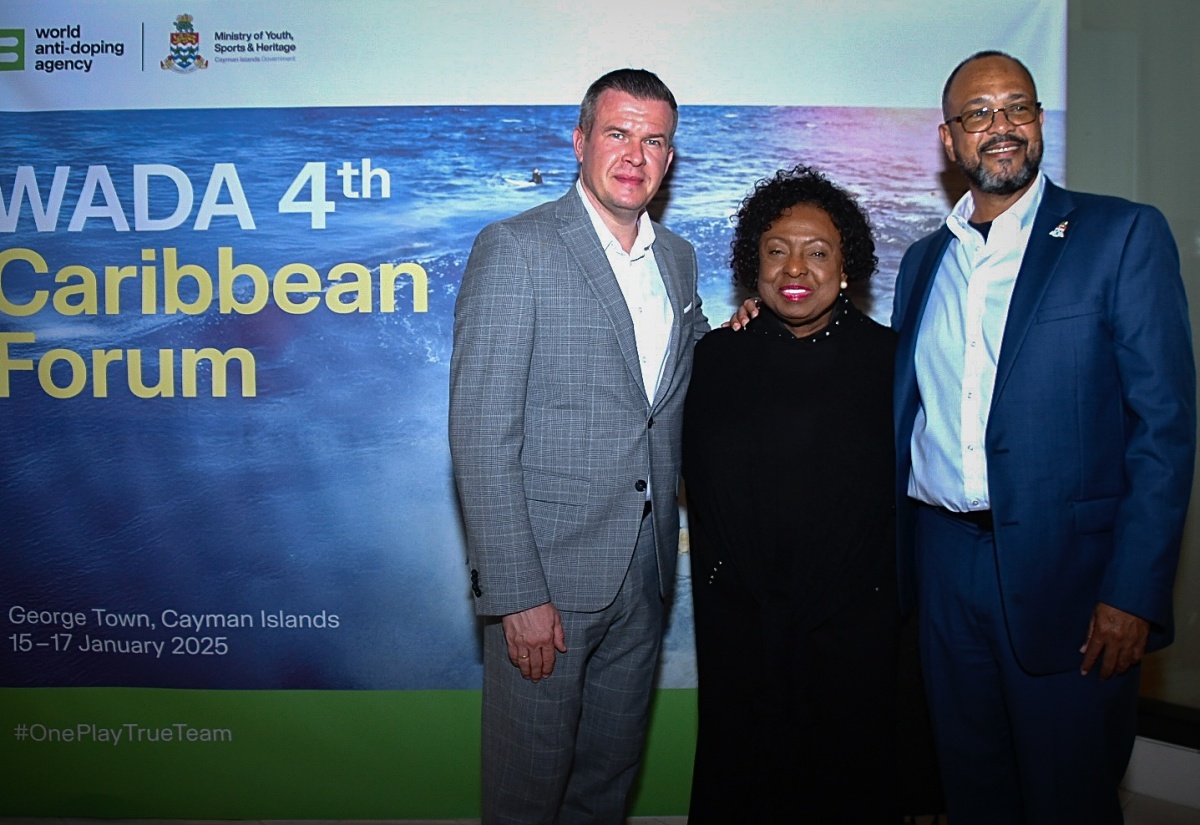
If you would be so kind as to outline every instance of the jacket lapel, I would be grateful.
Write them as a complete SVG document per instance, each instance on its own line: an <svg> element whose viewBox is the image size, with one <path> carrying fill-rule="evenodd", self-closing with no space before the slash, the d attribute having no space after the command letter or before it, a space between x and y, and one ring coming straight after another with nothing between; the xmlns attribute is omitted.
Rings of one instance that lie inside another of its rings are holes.
<svg viewBox="0 0 1200 825"><path fill-rule="evenodd" d="M672 309L673 317L668 350L665 354L665 361L655 400L655 408L669 395L668 388L672 386L683 345L682 335L685 300L691 300L691 293L685 293L683 278L671 249L661 240L662 232L661 227L655 226L656 240L654 244L654 257ZM693 306L690 311L696 311Z"/></svg>
<svg viewBox="0 0 1200 825"><path fill-rule="evenodd" d="M906 424L911 430L911 421L917 406L917 386L915 372L915 349L921 322L933 281L945 251L953 236L949 229L944 225L927 246L913 276L912 281L901 296L902 302L892 324L900 336L897 353L896 410L902 414L898 420L902 428Z"/></svg>
<svg viewBox="0 0 1200 825"><path fill-rule="evenodd" d="M944 224L929 244L918 266L910 286L903 297L904 301L900 309L901 315L894 319L893 327L900 331L908 333L909 337L915 338L935 275L945 251L953 236Z"/></svg>
<svg viewBox="0 0 1200 825"><path fill-rule="evenodd" d="M620 350L635 383L645 395L632 320L626 301L576 188L572 187L558 202L557 214L561 222L559 232L567 249L576 260L586 282L599 302L615 333Z"/></svg>
<svg viewBox="0 0 1200 825"><path fill-rule="evenodd" d="M1047 287L1054 274L1066 244L1065 237L1050 234L1073 212L1074 206L1070 193L1047 181L1040 206L1034 220L1031 232L1013 290L1000 349L992 398L992 407L1000 396Z"/></svg>

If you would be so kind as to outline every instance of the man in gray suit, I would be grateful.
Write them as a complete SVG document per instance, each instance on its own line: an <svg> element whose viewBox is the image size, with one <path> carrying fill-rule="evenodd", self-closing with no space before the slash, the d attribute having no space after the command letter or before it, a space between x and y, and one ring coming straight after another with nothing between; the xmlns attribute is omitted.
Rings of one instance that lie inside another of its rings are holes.
<svg viewBox="0 0 1200 825"><path fill-rule="evenodd" d="M585 94L573 139L580 179L561 199L484 228L474 244L457 301L450 392L450 448L467 534L471 586L484 626L483 755L484 823L622 823L644 743L653 680L665 619L664 602L673 584L678 540L677 491L681 416L695 340L709 328L700 308L695 254L690 244L651 221L645 212L672 160L677 107L671 91L650 71L623 69L597 79Z"/></svg>

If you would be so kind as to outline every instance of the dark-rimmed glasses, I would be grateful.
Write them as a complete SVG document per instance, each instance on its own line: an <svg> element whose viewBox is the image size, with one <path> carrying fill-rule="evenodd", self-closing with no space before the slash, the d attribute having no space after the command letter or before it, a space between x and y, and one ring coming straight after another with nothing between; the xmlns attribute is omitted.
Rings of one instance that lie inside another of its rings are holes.
<svg viewBox="0 0 1200 825"><path fill-rule="evenodd" d="M970 110L944 121L947 124L957 121L967 133L979 133L987 130L992 126L996 113L1003 113L1011 126L1020 126L1030 123L1036 119L1041 108L1041 102L1031 103L1015 103L1005 107L994 108L984 107Z"/></svg>

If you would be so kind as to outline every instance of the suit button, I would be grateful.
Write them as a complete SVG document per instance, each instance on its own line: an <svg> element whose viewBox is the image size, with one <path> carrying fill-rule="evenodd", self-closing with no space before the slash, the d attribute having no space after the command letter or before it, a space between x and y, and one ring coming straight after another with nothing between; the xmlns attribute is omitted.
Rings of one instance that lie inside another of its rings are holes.
<svg viewBox="0 0 1200 825"><path fill-rule="evenodd" d="M635 488L637 492L645 492L647 488L646 481L639 479L635 484Z"/></svg>
<svg viewBox="0 0 1200 825"><path fill-rule="evenodd" d="M654 419L652 417L648 420L647 425L647 429L649 429L653 427L654 423Z"/></svg>

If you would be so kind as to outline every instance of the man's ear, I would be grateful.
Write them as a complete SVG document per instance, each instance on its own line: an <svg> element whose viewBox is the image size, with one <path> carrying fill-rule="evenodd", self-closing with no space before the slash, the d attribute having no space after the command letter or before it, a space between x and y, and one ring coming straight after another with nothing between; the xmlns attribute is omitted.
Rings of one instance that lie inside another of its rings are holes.
<svg viewBox="0 0 1200 825"><path fill-rule="evenodd" d="M957 163L956 155L953 143L953 136L950 125L945 123L940 123L938 129L940 138L945 152L948 159L951 163Z"/></svg>
<svg viewBox="0 0 1200 825"><path fill-rule="evenodd" d="M574 151L577 162L582 162L582 153L585 137L581 129L577 126L573 129L572 140Z"/></svg>

